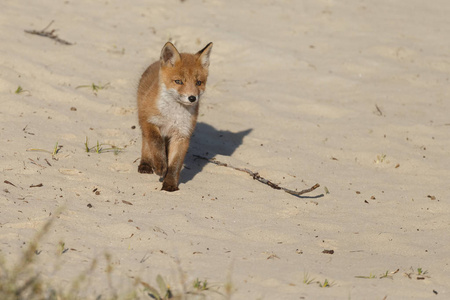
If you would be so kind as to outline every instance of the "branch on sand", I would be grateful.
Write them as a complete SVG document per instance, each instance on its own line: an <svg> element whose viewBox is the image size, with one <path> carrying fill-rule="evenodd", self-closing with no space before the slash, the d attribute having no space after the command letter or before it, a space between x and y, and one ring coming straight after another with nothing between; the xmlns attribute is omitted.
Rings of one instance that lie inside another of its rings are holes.
<svg viewBox="0 0 450 300"><path fill-rule="evenodd" d="M52 20L45 28L39 31L35 30L23 30L27 33L45 37L55 40L55 41L65 45L72 45L74 44L59 38L58 36L54 34L56 30L46 31L52 24L54 21Z"/></svg>
<svg viewBox="0 0 450 300"><path fill-rule="evenodd" d="M281 190L285 191L285 192L295 196L300 196L304 194L308 193L316 189L321 186L318 184L313 185L311 188L305 189L301 191L296 191L285 188L278 185L269 180L264 178L257 173L245 168L241 168L235 167L229 164L225 163L219 161L214 158L209 158L197 155L193 155L195 158L205 160L209 162L217 165L226 167L249 174L253 179L258 181L271 187L274 189Z"/></svg>

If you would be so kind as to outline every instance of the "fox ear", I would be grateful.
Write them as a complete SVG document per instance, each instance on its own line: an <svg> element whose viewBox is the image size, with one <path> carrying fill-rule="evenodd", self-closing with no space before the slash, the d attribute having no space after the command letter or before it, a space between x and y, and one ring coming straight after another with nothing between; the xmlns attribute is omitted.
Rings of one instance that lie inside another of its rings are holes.
<svg viewBox="0 0 450 300"><path fill-rule="evenodd" d="M206 45L203 49L196 53L196 55L204 68L208 68L210 64L210 60L209 59L213 44L211 41L210 43Z"/></svg>
<svg viewBox="0 0 450 300"><path fill-rule="evenodd" d="M173 44L169 42L167 42L164 46L161 52L160 59L161 65L170 66L174 66L177 62L181 60L181 57L179 53Z"/></svg>

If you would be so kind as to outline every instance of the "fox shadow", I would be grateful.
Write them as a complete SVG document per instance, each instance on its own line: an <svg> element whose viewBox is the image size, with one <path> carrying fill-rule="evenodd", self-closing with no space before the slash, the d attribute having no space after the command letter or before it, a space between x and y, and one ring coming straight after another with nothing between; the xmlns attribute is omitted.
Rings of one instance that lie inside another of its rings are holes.
<svg viewBox="0 0 450 300"><path fill-rule="evenodd" d="M200 122L196 126L195 130L191 138L189 149L184 162L185 165L180 174L180 183L185 183L193 179L197 174L201 172L208 161L200 159L195 159L194 154L204 156L210 158L214 157L217 155L231 156L242 143L244 138L253 130L249 129L237 132L218 130L207 124Z"/></svg>

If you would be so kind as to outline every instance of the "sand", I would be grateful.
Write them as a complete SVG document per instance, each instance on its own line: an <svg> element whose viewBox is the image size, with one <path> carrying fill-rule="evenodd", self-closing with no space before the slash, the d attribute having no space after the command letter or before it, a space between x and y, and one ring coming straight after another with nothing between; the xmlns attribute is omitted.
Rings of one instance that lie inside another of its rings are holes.
<svg viewBox="0 0 450 300"><path fill-rule="evenodd" d="M449 244L450 113L450 4L446 1L215 1L20 1L4 0L1 5L0 29L0 170L2 175L0 197L0 255L11 268L43 225L56 216L49 231L39 242L33 267L47 282L65 289L97 259L98 267L89 274L89 286L80 295L90 298L128 290L136 277L154 286L158 273L179 292L183 281L188 288L197 277L223 293L227 282L232 282L232 299L448 299L450 292ZM136 108L136 87L141 74L158 56L166 41L172 41L181 52L195 52L214 41L207 92L201 102L199 121L182 172L179 192L163 193L157 176L138 174L141 141ZM249 169L287 188L300 190L319 183L321 188L298 198L253 180L247 174L196 159L194 155L213 157L222 162ZM64 45L46 37L29 34L23 30L42 30L54 19L48 31L73 45ZM224 299L219 294L209 293L207 299ZM96 143L103 144L101 153L95 153ZM108 283L107 265L113 266ZM86 137L92 152L85 152ZM107 144L121 149L113 152Z"/></svg>

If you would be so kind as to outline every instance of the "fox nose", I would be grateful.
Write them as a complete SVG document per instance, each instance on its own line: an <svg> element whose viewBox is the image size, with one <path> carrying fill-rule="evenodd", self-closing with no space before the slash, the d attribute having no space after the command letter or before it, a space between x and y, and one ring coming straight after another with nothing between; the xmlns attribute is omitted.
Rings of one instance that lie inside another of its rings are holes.
<svg viewBox="0 0 450 300"><path fill-rule="evenodd" d="M192 103L196 101L197 99L197 97L192 95L188 97L188 100Z"/></svg>

